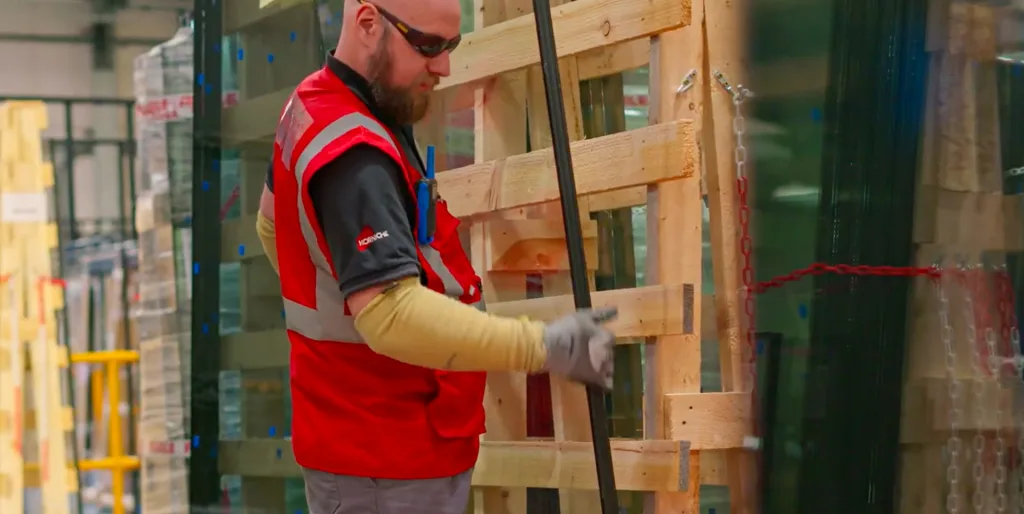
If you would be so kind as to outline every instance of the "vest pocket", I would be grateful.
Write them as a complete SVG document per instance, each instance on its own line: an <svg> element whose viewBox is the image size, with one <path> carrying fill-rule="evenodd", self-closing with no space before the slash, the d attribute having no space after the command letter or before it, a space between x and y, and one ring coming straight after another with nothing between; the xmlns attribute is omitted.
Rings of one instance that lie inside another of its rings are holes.
<svg viewBox="0 0 1024 514"><path fill-rule="evenodd" d="M486 373L478 372L458 372L436 371L435 375L438 385L438 394L427 406L428 417L436 434L442 438L453 439L476 437L485 432L485 415L483 405L483 400L486 381Z"/></svg>

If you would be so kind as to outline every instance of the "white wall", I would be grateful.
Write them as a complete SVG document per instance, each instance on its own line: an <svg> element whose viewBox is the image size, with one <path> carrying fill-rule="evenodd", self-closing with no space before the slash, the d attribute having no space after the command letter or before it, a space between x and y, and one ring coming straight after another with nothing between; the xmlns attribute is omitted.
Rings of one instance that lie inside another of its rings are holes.
<svg viewBox="0 0 1024 514"><path fill-rule="evenodd" d="M114 76L100 81L93 75L92 48L88 43L17 41L10 40L20 36L48 36L81 37L87 34L95 19L90 4L84 0L0 0L0 95L60 97L117 97L129 99L133 97L133 61L137 55L149 50L150 46L116 46ZM93 218L113 218L117 216L117 175L111 162L109 149L98 158L82 157L76 160L74 173L77 218L87 220ZM189 8L192 0L133 0L131 7L114 15L115 38L165 40L172 36L178 26L178 8ZM74 108L72 115L74 138L85 138L90 128L94 133L98 127L111 126L111 116L120 118L110 134L98 134L97 137L125 137L124 111L112 108L81 105ZM50 105L49 129L44 136L51 138L65 138L65 113L60 106ZM159 9L145 9L142 5L159 6Z"/></svg>

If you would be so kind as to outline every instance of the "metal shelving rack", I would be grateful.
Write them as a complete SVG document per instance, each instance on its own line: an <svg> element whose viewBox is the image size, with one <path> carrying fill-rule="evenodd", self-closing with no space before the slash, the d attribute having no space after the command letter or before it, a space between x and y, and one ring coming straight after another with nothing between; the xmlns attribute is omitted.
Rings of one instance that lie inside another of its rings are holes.
<svg viewBox="0 0 1024 514"><path fill-rule="evenodd" d="M255 216L271 156L278 115L295 85L324 62L319 3L312 0L282 1L238 0L230 2L195 1L195 54L196 58L193 208L192 390L191 451L189 487L192 512L201 512L208 507L259 508L283 512L302 512L306 508L301 477L271 476L264 466L245 465L253 459L279 459L283 453L272 448L290 447L287 352L279 284L254 232Z"/></svg>

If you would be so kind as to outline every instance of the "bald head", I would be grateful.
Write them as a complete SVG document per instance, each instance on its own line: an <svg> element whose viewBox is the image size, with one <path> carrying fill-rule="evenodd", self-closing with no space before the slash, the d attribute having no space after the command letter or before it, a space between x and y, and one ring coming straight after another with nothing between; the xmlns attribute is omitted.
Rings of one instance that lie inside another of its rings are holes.
<svg viewBox="0 0 1024 514"><path fill-rule="evenodd" d="M450 75L450 56L448 50L437 52L460 35L461 9L459 0L345 0L341 34L335 56L361 74L371 83L376 101L383 111L399 123L414 123L426 115L431 92L441 78Z"/></svg>

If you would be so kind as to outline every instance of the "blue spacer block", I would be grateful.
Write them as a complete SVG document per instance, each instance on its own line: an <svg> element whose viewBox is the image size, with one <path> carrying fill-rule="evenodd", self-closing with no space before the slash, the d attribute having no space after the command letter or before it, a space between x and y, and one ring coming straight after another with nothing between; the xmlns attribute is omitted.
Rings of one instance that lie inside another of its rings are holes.
<svg viewBox="0 0 1024 514"><path fill-rule="evenodd" d="M276 435L276 427L272 426L270 427L269 428L268 433L269 437L275 437Z"/></svg>
<svg viewBox="0 0 1024 514"><path fill-rule="evenodd" d="M218 172L220 171L220 160L215 158L211 161L211 166L213 170L213 171Z"/></svg>
<svg viewBox="0 0 1024 514"><path fill-rule="evenodd" d="M201 327L201 330L204 335L207 334L209 334L209 328L208 324L204 323Z"/></svg>
<svg viewBox="0 0 1024 514"><path fill-rule="evenodd" d="M297 34L295 31L291 31L289 37L289 38L291 42L295 42L297 38Z"/></svg>
<svg viewBox="0 0 1024 514"><path fill-rule="evenodd" d="M199 73L198 75L197 73L197 81L198 85L203 85L204 83L204 75L203 73Z"/></svg>
<svg viewBox="0 0 1024 514"><path fill-rule="evenodd" d="M245 254L245 245L243 244L238 246L238 255L240 256L244 256Z"/></svg>
<svg viewBox="0 0 1024 514"><path fill-rule="evenodd" d="M193 263L193 274L198 276L200 268L199 263Z"/></svg>
<svg viewBox="0 0 1024 514"><path fill-rule="evenodd" d="M208 191L209 189L209 181L204 180L202 183L202 190L204 191Z"/></svg>
<svg viewBox="0 0 1024 514"><path fill-rule="evenodd" d="M239 48L237 52L237 60L241 61L242 60L244 59L244 50L240 48Z"/></svg>
<svg viewBox="0 0 1024 514"><path fill-rule="evenodd" d="M199 448L200 444L200 439L198 435L196 435L192 437L192 448Z"/></svg>
<svg viewBox="0 0 1024 514"><path fill-rule="evenodd" d="M268 63L273 63L274 61L274 56L273 54L269 54L268 53L267 58Z"/></svg>
<svg viewBox="0 0 1024 514"><path fill-rule="evenodd" d="M211 94L213 90L212 85L208 84L206 86L205 84L204 90L206 94Z"/></svg>
<svg viewBox="0 0 1024 514"><path fill-rule="evenodd" d="M798 314L801 319L806 319L808 315L808 309L806 305L801 303L798 307Z"/></svg>

